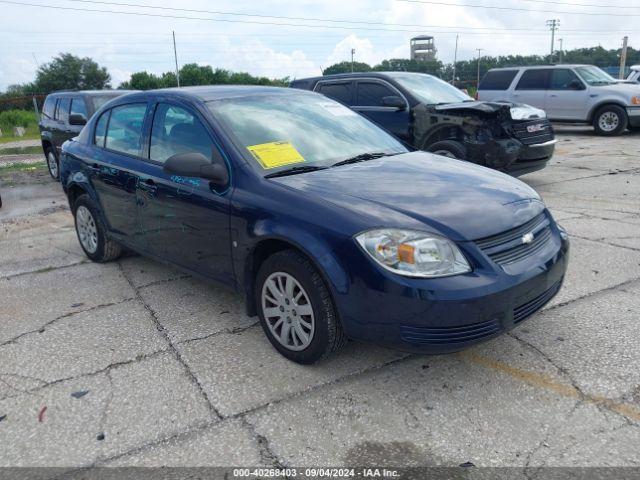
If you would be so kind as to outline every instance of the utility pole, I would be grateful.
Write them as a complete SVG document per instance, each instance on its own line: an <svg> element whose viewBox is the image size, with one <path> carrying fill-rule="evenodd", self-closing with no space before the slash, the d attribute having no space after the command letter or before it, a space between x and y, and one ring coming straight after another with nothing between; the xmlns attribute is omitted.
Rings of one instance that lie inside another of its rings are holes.
<svg viewBox="0 0 640 480"><path fill-rule="evenodd" d="M550 63L553 63L555 38L555 33L558 28L559 28L560 24L560 20L558 19L550 19L552 20L547 20L546 25L550 28L551 32L551 40L550 59Z"/></svg>
<svg viewBox="0 0 640 480"><path fill-rule="evenodd" d="M621 53L620 68L619 75L619 79L624 79L625 77L625 68L626 64L627 48L628 38L626 35L623 39L623 44Z"/></svg>
<svg viewBox="0 0 640 480"><path fill-rule="evenodd" d="M455 86L456 78L456 65L457 61L458 41L458 34L456 34L456 38L454 56L453 68L453 72L452 85Z"/></svg>
<svg viewBox="0 0 640 480"><path fill-rule="evenodd" d="M477 52L478 50L477 67L477 80L476 89L479 89L480 75L480 67L481 51L484 49L480 48L476 48Z"/></svg>
<svg viewBox="0 0 640 480"><path fill-rule="evenodd" d="M355 72L354 71L354 59L355 49L353 48L351 48L351 73Z"/></svg>
<svg viewBox="0 0 640 480"><path fill-rule="evenodd" d="M558 41L560 45L559 54L559 63L562 64L563 60L563 39L559 37Z"/></svg>
<svg viewBox="0 0 640 480"><path fill-rule="evenodd" d="M175 31L172 31L173 37L174 56L175 62L176 75L178 88L180 87L180 83L179 72L177 54L176 44L175 35Z"/></svg>

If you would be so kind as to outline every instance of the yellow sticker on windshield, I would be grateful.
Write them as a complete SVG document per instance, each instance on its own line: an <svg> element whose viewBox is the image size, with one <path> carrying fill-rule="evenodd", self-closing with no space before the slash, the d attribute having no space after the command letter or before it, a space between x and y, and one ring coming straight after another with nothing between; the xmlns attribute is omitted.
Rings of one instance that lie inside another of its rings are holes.
<svg viewBox="0 0 640 480"><path fill-rule="evenodd" d="M273 142L249 146L247 148L264 169L269 169L296 163L300 163L305 161L301 154L295 148L292 144L286 141Z"/></svg>

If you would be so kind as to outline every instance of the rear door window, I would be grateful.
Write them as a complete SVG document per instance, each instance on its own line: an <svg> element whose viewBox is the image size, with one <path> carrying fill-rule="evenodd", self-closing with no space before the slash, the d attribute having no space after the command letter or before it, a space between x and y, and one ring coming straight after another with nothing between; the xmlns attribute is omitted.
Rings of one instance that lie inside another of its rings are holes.
<svg viewBox="0 0 640 480"><path fill-rule="evenodd" d="M54 118L56 103L56 97L47 97L43 106L42 113L42 119L52 119Z"/></svg>
<svg viewBox="0 0 640 480"><path fill-rule="evenodd" d="M84 99L80 98L73 98L71 102L71 108L70 115L77 114L82 115L85 119L89 117L88 116L86 105Z"/></svg>
<svg viewBox="0 0 640 480"><path fill-rule="evenodd" d="M389 96L398 96L398 94L388 86L380 82L362 81L357 83L357 96L355 104L357 106L383 106L382 98Z"/></svg>
<svg viewBox="0 0 640 480"><path fill-rule="evenodd" d="M324 95L347 105L353 105L353 93L352 82L348 82L330 83L321 84L317 87L316 91Z"/></svg>
<svg viewBox="0 0 640 480"><path fill-rule="evenodd" d="M141 148L142 131L147 105L146 103L123 105L112 109L107 128L105 143L105 148L128 155L139 156Z"/></svg>
<svg viewBox="0 0 640 480"><path fill-rule="evenodd" d="M479 86L479 90L507 90L511 84L517 73L517 70L497 70L495 71L490 71L486 73Z"/></svg>
<svg viewBox="0 0 640 480"><path fill-rule="evenodd" d="M518 90L543 90L547 89L549 85L550 69L531 69L525 71L521 77L516 88Z"/></svg>
<svg viewBox="0 0 640 480"><path fill-rule="evenodd" d="M215 147L205 127L194 115L184 108L163 103L159 103L154 114L150 143L149 158L154 161L163 163L172 156L178 154L194 152L200 153L210 160Z"/></svg>
<svg viewBox="0 0 640 480"><path fill-rule="evenodd" d="M101 147L105 147L105 140L108 122L111 111L107 110L101 115L96 124L94 142L97 146Z"/></svg>
<svg viewBox="0 0 640 480"><path fill-rule="evenodd" d="M61 122L67 122L68 116L70 105L70 97L64 97L58 100L56 111L55 114L55 119Z"/></svg>

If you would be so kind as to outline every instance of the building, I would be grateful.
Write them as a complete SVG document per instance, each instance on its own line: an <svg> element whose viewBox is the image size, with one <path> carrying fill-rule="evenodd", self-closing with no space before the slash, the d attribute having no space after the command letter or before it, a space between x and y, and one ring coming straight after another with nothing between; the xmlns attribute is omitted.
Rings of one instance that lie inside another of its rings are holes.
<svg viewBox="0 0 640 480"><path fill-rule="evenodd" d="M410 41L410 59L418 61L430 61L435 60L437 51L435 47L434 36L422 35L412 38Z"/></svg>

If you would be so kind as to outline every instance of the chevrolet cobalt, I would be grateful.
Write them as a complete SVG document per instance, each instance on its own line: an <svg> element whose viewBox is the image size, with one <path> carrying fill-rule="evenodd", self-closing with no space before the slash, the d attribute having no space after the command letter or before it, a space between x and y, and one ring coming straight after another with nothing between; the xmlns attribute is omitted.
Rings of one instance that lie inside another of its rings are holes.
<svg viewBox="0 0 640 480"><path fill-rule="evenodd" d="M456 351L511 329L545 305L560 289L568 261L568 239L534 190L510 176L480 166L419 151L409 152L401 143L359 114L315 92L267 87L216 86L161 90L128 94L105 104L89 121L78 137L64 144L60 178L71 207L80 244L88 257L97 263L116 259L124 247L180 268L192 274L226 284L244 295L249 315L258 315L267 338L282 355L296 362L309 364L340 348L349 338L416 352L437 353Z"/></svg>

